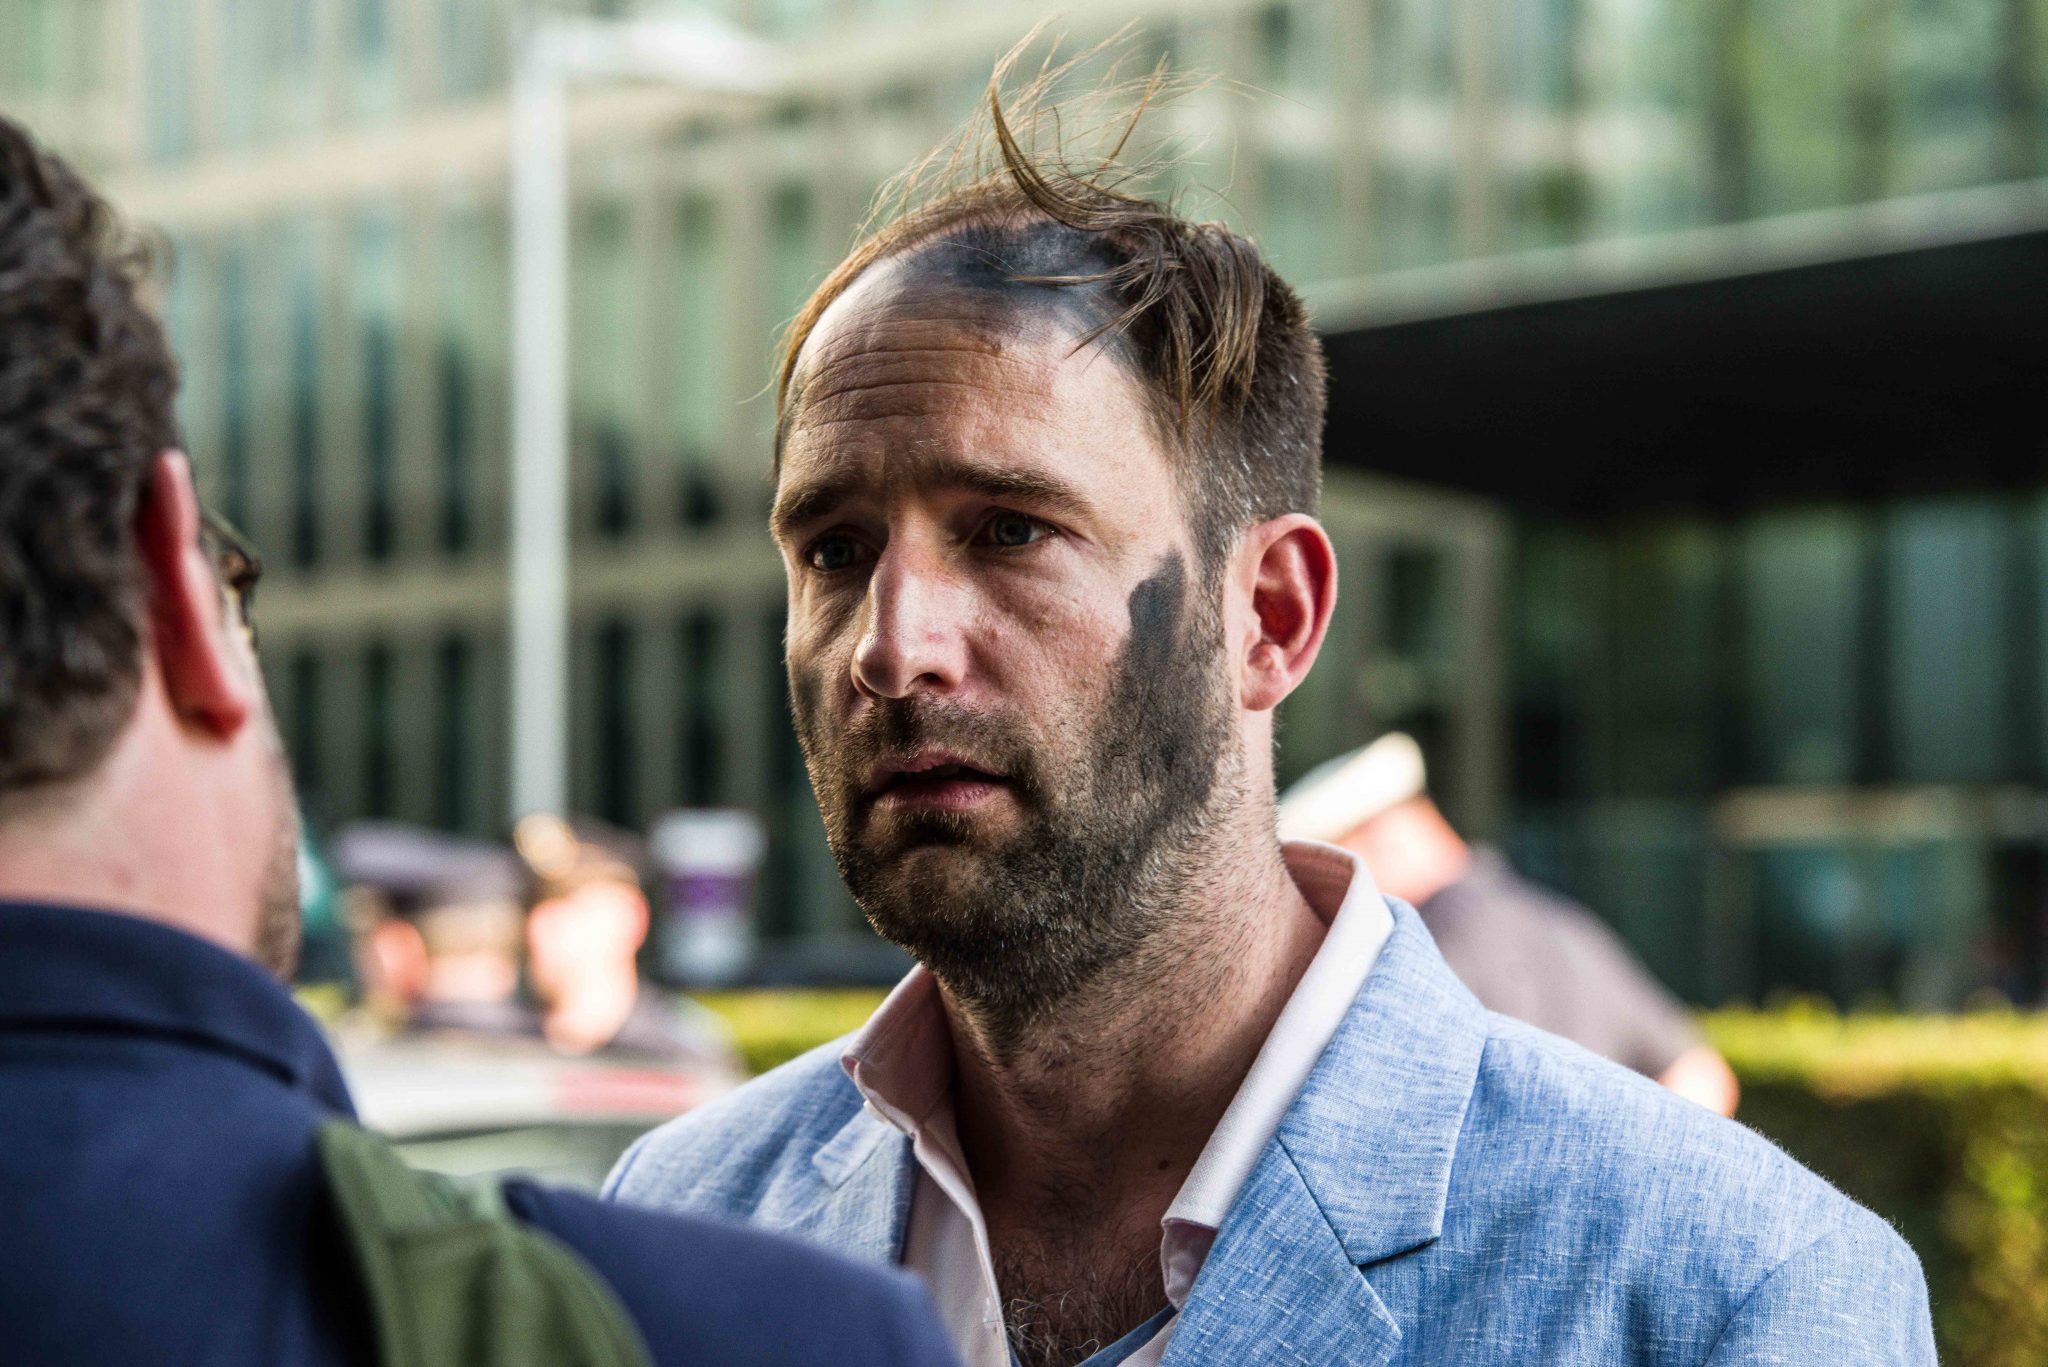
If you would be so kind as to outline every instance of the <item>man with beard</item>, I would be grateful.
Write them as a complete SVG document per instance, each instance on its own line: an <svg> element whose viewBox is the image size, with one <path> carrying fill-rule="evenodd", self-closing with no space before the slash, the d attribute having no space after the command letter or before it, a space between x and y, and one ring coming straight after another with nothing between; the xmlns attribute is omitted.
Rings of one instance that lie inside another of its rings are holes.
<svg viewBox="0 0 2048 1367"><path fill-rule="evenodd" d="M295 799L258 671L251 610L255 557L198 503L172 415L177 375L158 326L136 300L138 260L103 204L65 167L0 118L0 1213L0 1360L39 1367L187 1363L276 1367L379 1362L370 1295L315 1147L350 1112L348 1095L319 1029L285 994L299 927ZM757 1232L606 1206L592 1198L509 1181L500 1192L508 1214L423 1245L411 1211L403 1239L456 1256L434 1266L443 1287L484 1234L501 1258L471 1281L496 1305L531 1304L566 1285L582 1315L568 1344L658 1364L944 1363L953 1360L917 1286ZM379 1338L453 1336L425 1315L456 1300L392 1303L386 1284L375 1299ZM531 1343L473 1340L460 1362L538 1361ZM505 1320L456 1325L488 1335Z"/></svg>
<svg viewBox="0 0 2048 1367"><path fill-rule="evenodd" d="M1138 1364L1932 1362L1925 1292L1913 1255L1889 1229L1758 1138L1556 1038L1488 1013L1457 983L1409 908L1383 900L1356 858L1331 846L1280 843L1274 822L1273 711L1313 664L1336 592L1332 545L1317 522L1323 363L1299 301L1244 238L1133 194L1127 170L1045 147L1049 116L1008 121L990 97L993 150L930 163L984 167L883 220L800 311L784 352L772 526L788 572L787 660L796 723L836 860L870 922L920 961L866 1027L643 1139L612 1175L615 1198L742 1217L923 1275L967 1360L978 1367Z"/></svg>

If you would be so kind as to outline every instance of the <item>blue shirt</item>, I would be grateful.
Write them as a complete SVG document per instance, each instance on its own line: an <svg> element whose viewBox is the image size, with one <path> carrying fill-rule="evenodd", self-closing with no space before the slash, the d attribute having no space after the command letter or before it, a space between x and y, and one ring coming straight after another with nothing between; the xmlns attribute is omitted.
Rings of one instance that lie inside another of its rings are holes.
<svg viewBox="0 0 2048 1367"><path fill-rule="evenodd" d="M340 1366L375 1362L366 1302L316 1164L315 1133L328 1117L353 1113L337 1064L317 1026L256 965L198 938L139 918L70 908L0 903L0 1317L0 1359L46 1367L133 1363ZM881 1275L800 1246L713 1221L683 1221L516 1182L505 1193L513 1212L570 1245L613 1285L659 1364L952 1363L920 1289L900 1274Z"/></svg>

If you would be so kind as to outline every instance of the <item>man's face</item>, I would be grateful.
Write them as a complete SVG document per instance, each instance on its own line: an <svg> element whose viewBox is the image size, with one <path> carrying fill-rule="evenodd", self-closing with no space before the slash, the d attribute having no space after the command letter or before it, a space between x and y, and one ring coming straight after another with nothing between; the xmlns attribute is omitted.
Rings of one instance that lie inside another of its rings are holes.
<svg viewBox="0 0 2048 1367"><path fill-rule="evenodd" d="M1209 828L1239 776L1232 690L1224 667L1217 590L1194 556L1174 472L1130 375L1095 345L1075 351L1071 326L976 292L924 286L899 263L875 268L830 308L803 350L785 440L773 522L789 575L788 661L796 722L836 860L876 929L913 952L957 992L1000 1013L1027 1017L1135 951L1170 914L1184 854Z"/></svg>

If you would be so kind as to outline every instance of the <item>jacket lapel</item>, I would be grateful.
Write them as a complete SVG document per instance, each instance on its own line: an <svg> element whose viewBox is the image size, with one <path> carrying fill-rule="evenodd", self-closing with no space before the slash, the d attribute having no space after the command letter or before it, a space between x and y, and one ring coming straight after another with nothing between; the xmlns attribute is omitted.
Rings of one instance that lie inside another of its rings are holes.
<svg viewBox="0 0 2048 1367"><path fill-rule="evenodd" d="M1276 1141L1267 1147L1214 1244L1173 1331L1162 1367L1247 1363L1293 1367L1379 1367L1392 1357L1402 1338L1399 1326L1346 1252L1285 1148Z"/></svg>
<svg viewBox="0 0 2048 1367"><path fill-rule="evenodd" d="M913 1160L908 1139L864 1106L814 1156L806 1173L755 1214L757 1222L816 1241L857 1260L892 1265L899 1262L906 1234L913 1186Z"/></svg>
<svg viewBox="0 0 2048 1367"><path fill-rule="evenodd" d="M1400 1307L1385 1304L1369 1282L1371 1266L1427 1245L1441 1235L1455 1151L1487 1035L1485 1011L1447 968L1415 912L1394 901L1395 927L1364 987L1228 1214L1180 1317L1165 1364L1256 1362L1380 1364L1391 1358L1401 1340Z"/></svg>

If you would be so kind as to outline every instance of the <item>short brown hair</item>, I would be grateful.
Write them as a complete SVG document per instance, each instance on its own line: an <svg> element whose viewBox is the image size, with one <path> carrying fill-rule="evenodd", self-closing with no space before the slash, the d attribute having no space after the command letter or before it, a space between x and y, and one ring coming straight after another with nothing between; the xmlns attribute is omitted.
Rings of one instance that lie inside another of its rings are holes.
<svg viewBox="0 0 2048 1367"><path fill-rule="evenodd" d="M0 801L29 788L80 777L102 760L132 713L140 680L146 585L134 534L140 497L154 455L179 444L174 415L176 369L158 324L137 297L148 255L82 179L17 125L0 117Z"/></svg>
<svg viewBox="0 0 2048 1367"><path fill-rule="evenodd" d="M992 263L1009 283L1062 288L1099 297L1080 346L1102 338L1141 383L1162 436L1186 456L1182 484L1199 547L1212 565L1251 524L1288 512L1315 512L1320 494L1326 375L1322 351L1299 296L1265 261L1254 243L1221 223L1193 221L1134 188L1167 169L1165 160L1125 159L1139 124L1169 87L1163 68L1134 83L1109 77L1085 105L1123 109L1097 126L1106 138L1106 152L1077 155L1069 112L1051 102L1050 93L1123 36L1056 67L1049 60L1015 96L1005 97L1003 86L1034 34L996 65L980 117L884 190L857 244L808 299L784 333L778 361L777 462L790 417L802 400L795 373L802 348L824 313L871 265L910 253L953 247ZM1050 242L1033 228L1061 228Z"/></svg>

